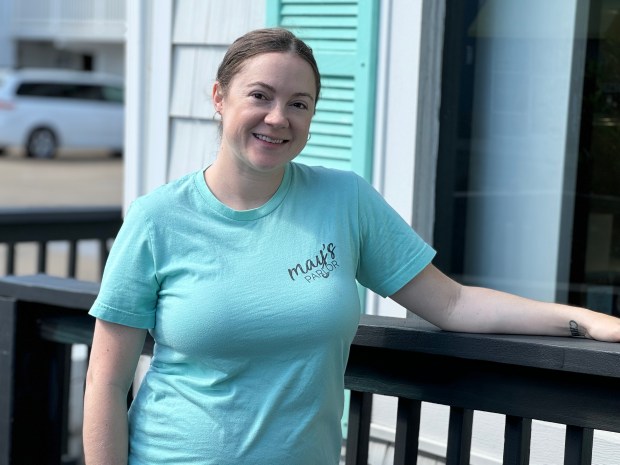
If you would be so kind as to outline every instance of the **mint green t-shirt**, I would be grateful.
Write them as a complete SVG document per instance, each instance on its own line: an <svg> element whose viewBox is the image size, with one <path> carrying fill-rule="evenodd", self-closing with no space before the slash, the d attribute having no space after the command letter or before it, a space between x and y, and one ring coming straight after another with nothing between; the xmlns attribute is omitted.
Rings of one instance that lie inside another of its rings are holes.
<svg viewBox="0 0 620 465"><path fill-rule="evenodd" d="M365 180L352 173L289 163L279 189L267 203L256 209L236 212L219 202L207 188L201 170L161 187L134 202L113 245L97 299L89 313L100 319L149 330L155 341L154 356L129 413L130 465L182 464L333 465L339 464L345 366L361 313L356 281L383 296L392 295L429 264L435 253Z"/></svg>

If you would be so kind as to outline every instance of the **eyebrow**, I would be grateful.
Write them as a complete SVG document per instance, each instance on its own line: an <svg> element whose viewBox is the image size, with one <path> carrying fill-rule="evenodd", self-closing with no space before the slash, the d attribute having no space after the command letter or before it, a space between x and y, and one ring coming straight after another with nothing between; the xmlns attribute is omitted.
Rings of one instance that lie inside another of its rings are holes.
<svg viewBox="0 0 620 465"><path fill-rule="evenodd" d="M261 81L257 81L252 83L248 86L251 87L257 85L265 88L272 92L276 93L276 89L272 86L268 84ZM304 92L297 92L292 95L295 97L306 97L310 99L314 102L314 98L311 94Z"/></svg>

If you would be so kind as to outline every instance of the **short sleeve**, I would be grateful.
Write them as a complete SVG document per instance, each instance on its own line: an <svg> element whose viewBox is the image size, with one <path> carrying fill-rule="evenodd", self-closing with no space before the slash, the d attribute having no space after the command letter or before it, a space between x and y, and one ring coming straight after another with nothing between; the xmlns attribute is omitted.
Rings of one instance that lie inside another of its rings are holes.
<svg viewBox="0 0 620 465"><path fill-rule="evenodd" d="M360 241L359 261L357 273L357 280L364 286L384 297L391 295L398 291L429 264L435 256L435 250L422 239L414 230L385 200L374 188L363 179L358 177L358 214Z"/></svg>
<svg viewBox="0 0 620 465"><path fill-rule="evenodd" d="M111 322L139 328L149 329L155 326L155 312L159 287L156 277L155 262L153 253L150 222L138 204L134 202L128 211L122 226L112 246L105 268L99 293L89 313L93 316Z"/></svg>

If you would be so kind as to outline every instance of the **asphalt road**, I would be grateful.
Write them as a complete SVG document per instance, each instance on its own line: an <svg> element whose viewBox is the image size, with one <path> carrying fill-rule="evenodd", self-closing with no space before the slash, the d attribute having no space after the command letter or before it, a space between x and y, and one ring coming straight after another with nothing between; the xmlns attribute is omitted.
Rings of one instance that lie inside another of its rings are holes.
<svg viewBox="0 0 620 465"><path fill-rule="evenodd" d="M108 153L94 152L67 152L59 154L57 158L49 160L28 159L15 151L0 157L0 208L9 207L40 206L58 206L91 205L96 206L121 205L123 194L123 159L113 158Z"/></svg>

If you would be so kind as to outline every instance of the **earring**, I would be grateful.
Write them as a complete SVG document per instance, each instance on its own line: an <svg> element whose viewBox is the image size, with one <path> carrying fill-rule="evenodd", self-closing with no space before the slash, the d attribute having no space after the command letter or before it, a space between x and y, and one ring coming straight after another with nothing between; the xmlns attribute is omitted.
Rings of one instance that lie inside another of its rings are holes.
<svg viewBox="0 0 620 465"><path fill-rule="evenodd" d="M309 133L307 139L308 142L311 138L311 133Z"/></svg>

